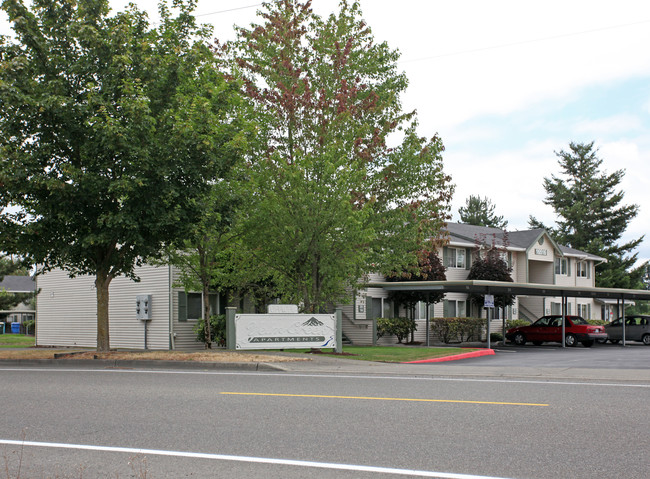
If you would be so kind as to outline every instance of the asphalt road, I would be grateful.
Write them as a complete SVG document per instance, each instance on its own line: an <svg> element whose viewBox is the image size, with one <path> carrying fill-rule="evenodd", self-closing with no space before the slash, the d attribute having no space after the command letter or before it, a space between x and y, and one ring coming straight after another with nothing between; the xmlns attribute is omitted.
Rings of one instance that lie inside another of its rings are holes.
<svg viewBox="0 0 650 479"><path fill-rule="evenodd" d="M386 374L363 364L354 372L324 374L316 368L281 372L193 371L166 371L123 369L17 368L0 365L0 404L4 405L0 425L0 465L6 462L8 477L33 478L235 478L244 477L287 478L444 477L463 479L474 477L541 478L645 477L647 473L650 380L634 379L635 370L617 370L625 380L599 379L597 369L587 378L498 377L480 372L495 370L495 360L521 365L517 357L549 357L567 354L586 358L586 363L610 352L628 355L631 349L574 349L570 351L521 349L465 362L463 368L474 370L475 377L443 372L446 366L409 368L399 375L399 365ZM650 358L650 348L637 348L641 358ZM25 446L9 443L25 440ZM1 467L0 478L7 474Z"/></svg>

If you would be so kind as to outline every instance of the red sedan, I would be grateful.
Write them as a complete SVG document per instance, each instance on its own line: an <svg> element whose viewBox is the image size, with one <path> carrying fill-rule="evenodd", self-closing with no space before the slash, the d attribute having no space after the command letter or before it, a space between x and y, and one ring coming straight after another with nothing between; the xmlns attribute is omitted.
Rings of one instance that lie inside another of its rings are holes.
<svg viewBox="0 0 650 479"><path fill-rule="evenodd" d="M506 338L518 345L523 345L529 341L536 345L540 345L545 342L562 342L562 315L549 315L539 319L531 325L517 327L509 329L506 333ZM607 334L603 326L591 325L580 316L566 316L564 341L566 346L573 347L580 341L585 347L591 347L597 339L607 339Z"/></svg>

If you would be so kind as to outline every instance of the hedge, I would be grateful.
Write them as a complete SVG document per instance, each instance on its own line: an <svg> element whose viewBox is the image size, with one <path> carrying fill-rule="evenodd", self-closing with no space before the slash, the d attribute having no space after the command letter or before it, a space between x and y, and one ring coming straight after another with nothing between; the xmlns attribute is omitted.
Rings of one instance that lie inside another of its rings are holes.
<svg viewBox="0 0 650 479"><path fill-rule="evenodd" d="M430 331L444 343L475 341L480 341L486 320L481 318L469 318L465 317L461 318L454 317L452 318L432 318L430 321Z"/></svg>

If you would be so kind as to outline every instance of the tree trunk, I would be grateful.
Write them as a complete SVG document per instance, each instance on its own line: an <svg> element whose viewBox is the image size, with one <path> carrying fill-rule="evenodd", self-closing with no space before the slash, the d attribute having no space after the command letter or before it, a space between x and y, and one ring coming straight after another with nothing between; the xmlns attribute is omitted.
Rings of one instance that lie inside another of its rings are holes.
<svg viewBox="0 0 650 479"><path fill-rule="evenodd" d="M209 285L204 282L203 287L202 296L203 294L203 312L204 326L205 348L210 350L212 345L211 332L210 312L209 293Z"/></svg>
<svg viewBox="0 0 650 479"><path fill-rule="evenodd" d="M203 313L204 329L204 340L206 349L211 349L212 343L211 333L210 310L209 294L210 280L208 272L208 254L203 247L199 246L198 250L199 260L199 273L201 278L202 288ZM204 244L207 244L208 239L204 236Z"/></svg>
<svg viewBox="0 0 650 479"><path fill-rule="evenodd" d="M96 288L97 308L97 352L106 352L110 349L109 326L109 287L112 277L105 271L98 270L96 276L95 284Z"/></svg>

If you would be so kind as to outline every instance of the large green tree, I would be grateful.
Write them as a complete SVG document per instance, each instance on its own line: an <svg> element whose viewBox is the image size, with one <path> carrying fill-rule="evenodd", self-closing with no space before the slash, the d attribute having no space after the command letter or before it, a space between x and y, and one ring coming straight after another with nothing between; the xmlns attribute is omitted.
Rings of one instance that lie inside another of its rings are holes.
<svg viewBox="0 0 650 479"><path fill-rule="evenodd" d="M0 233L1 249L21 255L44 271L59 267L72 275L95 275L97 302L97 349L106 351L110 346L108 307L110 282L120 274L137 280L134 268L147 258L159 256L164 245L185 234L202 212L198 200L234 159L222 146L232 140L230 131L220 126L232 120L233 99L238 93L238 85L232 84L221 74L218 60L210 47L210 29L197 25L192 14L196 0L173 0L173 8L161 2L159 25L151 27L146 15L133 5L110 17L108 0L37 0L29 10L21 0L3 0L2 7L13 24L16 40L3 38L0 44Z"/></svg>
<svg viewBox="0 0 650 479"><path fill-rule="evenodd" d="M246 218L246 245L257 262L275 270L275 279L285 300L301 303L306 311L317 311L325 305L349 297L345 286L352 286L369 271L393 272L417 263L417 254L426 238L436 237L448 213L453 188L443 170L441 138L419 138L415 113L403 113L399 96L408 87L405 75L397 70L398 52L390 49L386 43L376 42L368 25L362 19L359 3L342 1L337 12L324 19L313 13L310 1L283 0L264 4L260 24L238 29L238 39L232 47L238 69L247 77L246 92L256 110L260 130L257 148L249 163L250 192L254 202ZM388 146L388 136L396 146Z"/></svg>
<svg viewBox="0 0 650 479"><path fill-rule="evenodd" d="M458 211L461 222L466 224L496 228L504 230L507 228L508 222L503 216L496 215L495 210L495 206L489 198L483 198L479 195L471 195L466 200L465 207L460 207Z"/></svg>
<svg viewBox="0 0 650 479"><path fill-rule="evenodd" d="M561 171L561 175L543 179L546 193L544 203L552 207L557 217L555 227L548 228L531 215L530 226L546 228L558 243L606 258L608 262L598 267L596 271L596 286L629 288L634 286L634 281L629 272L637 260L637 253L633 252L642 241L643 237L619 243L629 223L638 213L638 205L628 205L622 204L624 193L619 186L624 175L625 170L616 170L612 174L601 170L603 160L597 156L598 150L594 147L594 143L578 143L570 142L568 151L562 150L556 153Z"/></svg>

